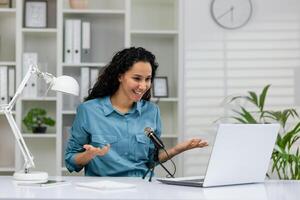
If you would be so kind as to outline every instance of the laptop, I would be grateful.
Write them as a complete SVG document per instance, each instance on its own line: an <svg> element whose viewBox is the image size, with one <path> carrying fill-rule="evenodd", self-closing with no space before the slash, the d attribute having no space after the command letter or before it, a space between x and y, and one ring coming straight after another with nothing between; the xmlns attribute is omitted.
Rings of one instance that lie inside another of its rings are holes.
<svg viewBox="0 0 300 200"><path fill-rule="evenodd" d="M268 168L271 156L279 130L280 126L279 124L220 124L217 133L205 176L173 178L157 178L158 181L168 184L189 186L204 187L222 186L229 185L252 183L259 183L264 181Z"/></svg>

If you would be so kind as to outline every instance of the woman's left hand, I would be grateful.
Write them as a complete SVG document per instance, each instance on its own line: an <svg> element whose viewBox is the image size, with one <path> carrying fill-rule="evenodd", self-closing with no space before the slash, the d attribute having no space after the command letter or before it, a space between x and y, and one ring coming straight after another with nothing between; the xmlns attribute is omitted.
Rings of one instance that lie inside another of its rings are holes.
<svg viewBox="0 0 300 200"><path fill-rule="evenodd" d="M195 148L200 148L208 146L208 142L205 140L198 138L194 138L189 140L188 140L178 144L175 147L175 149L178 153L188 150Z"/></svg>

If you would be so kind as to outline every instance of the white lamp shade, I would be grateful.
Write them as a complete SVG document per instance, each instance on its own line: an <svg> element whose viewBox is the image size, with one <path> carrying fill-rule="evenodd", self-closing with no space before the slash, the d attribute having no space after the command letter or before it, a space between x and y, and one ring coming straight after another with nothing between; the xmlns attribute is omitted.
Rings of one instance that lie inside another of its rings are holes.
<svg viewBox="0 0 300 200"><path fill-rule="evenodd" d="M79 94L79 85L77 81L72 77L68 76L60 76L58 77L53 79L52 84L51 90L57 91L74 95L78 96Z"/></svg>

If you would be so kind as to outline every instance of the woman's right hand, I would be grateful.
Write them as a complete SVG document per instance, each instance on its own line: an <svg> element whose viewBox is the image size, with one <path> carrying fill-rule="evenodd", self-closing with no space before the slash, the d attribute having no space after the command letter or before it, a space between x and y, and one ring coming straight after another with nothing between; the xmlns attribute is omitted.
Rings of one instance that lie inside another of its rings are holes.
<svg viewBox="0 0 300 200"><path fill-rule="evenodd" d="M84 151L92 157L94 157L98 155L99 156L103 156L109 151L110 147L110 145L108 144L103 147L104 148L97 147L91 146L93 145L86 144L82 147L87 151Z"/></svg>

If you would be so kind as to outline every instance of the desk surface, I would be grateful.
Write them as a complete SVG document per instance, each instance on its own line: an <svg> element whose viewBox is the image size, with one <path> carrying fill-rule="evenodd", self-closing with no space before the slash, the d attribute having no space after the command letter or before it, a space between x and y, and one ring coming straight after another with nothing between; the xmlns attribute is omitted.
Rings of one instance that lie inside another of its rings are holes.
<svg viewBox="0 0 300 200"><path fill-rule="evenodd" d="M167 199L171 200L182 199L212 199L216 200L227 199L233 200L237 199L262 200L280 200L285 199L294 200L299 199L300 193L300 181L267 181L263 184L250 184L244 185L209 188L201 188L181 186L165 185L153 180L153 182L149 182L140 178L123 178L115 177L111 178L107 177L60 177L70 184L47 187L17 186L12 177L6 176L0 176L0 199L136 199L140 200L149 199L153 200L160 199L158 200ZM135 184L137 188L120 190L103 190L105 191L77 187L76 182L100 181L101 180L108 180L121 182Z"/></svg>

